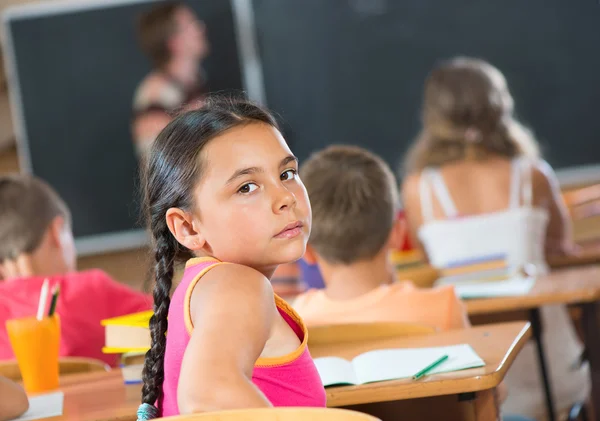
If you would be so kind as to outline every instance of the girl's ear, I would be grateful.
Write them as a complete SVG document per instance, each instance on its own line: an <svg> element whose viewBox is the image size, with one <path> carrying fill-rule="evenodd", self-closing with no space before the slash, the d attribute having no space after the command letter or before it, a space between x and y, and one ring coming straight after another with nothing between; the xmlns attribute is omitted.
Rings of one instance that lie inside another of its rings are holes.
<svg viewBox="0 0 600 421"><path fill-rule="evenodd" d="M199 231L196 230L193 221L193 215L179 208L170 208L166 213L166 222L169 229L172 234L180 244L190 250L195 251L202 249L205 245L206 241Z"/></svg>

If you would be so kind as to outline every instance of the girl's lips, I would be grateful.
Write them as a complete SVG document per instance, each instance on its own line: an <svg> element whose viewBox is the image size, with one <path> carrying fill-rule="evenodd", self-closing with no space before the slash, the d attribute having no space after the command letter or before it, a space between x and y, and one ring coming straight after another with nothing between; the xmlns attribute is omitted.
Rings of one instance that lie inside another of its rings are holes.
<svg viewBox="0 0 600 421"><path fill-rule="evenodd" d="M300 221L296 221L294 222L289 224L282 230L273 237L278 238L284 238L288 239L293 238L301 234L303 225Z"/></svg>

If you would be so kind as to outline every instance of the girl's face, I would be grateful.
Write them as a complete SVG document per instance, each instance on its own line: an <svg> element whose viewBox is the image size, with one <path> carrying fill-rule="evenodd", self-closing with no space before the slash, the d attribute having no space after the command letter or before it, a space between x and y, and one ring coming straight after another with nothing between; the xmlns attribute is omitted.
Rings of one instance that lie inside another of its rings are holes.
<svg viewBox="0 0 600 421"><path fill-rule="evenodd" d="M203 244L200 254L207 254L222 260L246 265L260 270L273 268L279 264L295 261L304 254L311 227L311 210L306 190L297 173L298 163L279 131L269 125L260 123L251 123L230 130L210 141L200 155L203 169L201 179L194 192L195 207L193 213L194 224Z"/></svg>

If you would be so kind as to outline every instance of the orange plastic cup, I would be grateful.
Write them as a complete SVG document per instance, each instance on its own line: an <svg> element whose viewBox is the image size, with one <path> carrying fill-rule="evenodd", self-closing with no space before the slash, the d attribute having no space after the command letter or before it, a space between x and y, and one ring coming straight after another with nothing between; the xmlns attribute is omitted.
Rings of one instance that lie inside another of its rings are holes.
<svg viewBox="0 0 600 421"><path fill-rule="evenodd" d="M46 317L40 321L33 317L8 320L6 324L8 336L20 370L25 390L30 394L45 392L57 389L59 385L59 355L60 333L60 320L57 314L50 317Z"/></svg>

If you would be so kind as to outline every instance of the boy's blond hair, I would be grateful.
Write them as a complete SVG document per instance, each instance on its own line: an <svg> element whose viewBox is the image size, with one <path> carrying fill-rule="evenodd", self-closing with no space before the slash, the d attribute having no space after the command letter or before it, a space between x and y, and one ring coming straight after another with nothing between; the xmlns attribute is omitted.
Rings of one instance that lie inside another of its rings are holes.
<svg viewBox="0 0 600 421"><path fill-rule="evenodd" d="M10 259L16 259L20 254L33 252L40 244L45 233L53 219L57 216L63 216L70 224L70 214L66 205L54 190L45 182L35 177L27 175L12 174L0 176L0 262Z"/></svg>
<svg viewBox="0 0 600 421"><path fill-rule="evenodd" d="M398 204L398 187L393 174L388 165L379 157L363 148L352 146L332 146L313 154L301 167L300 174L308 192L313 214L312 227L309 243L321 257L329 263L348 264L374 257L385 245L389 238L395 220Z"/></svg>

